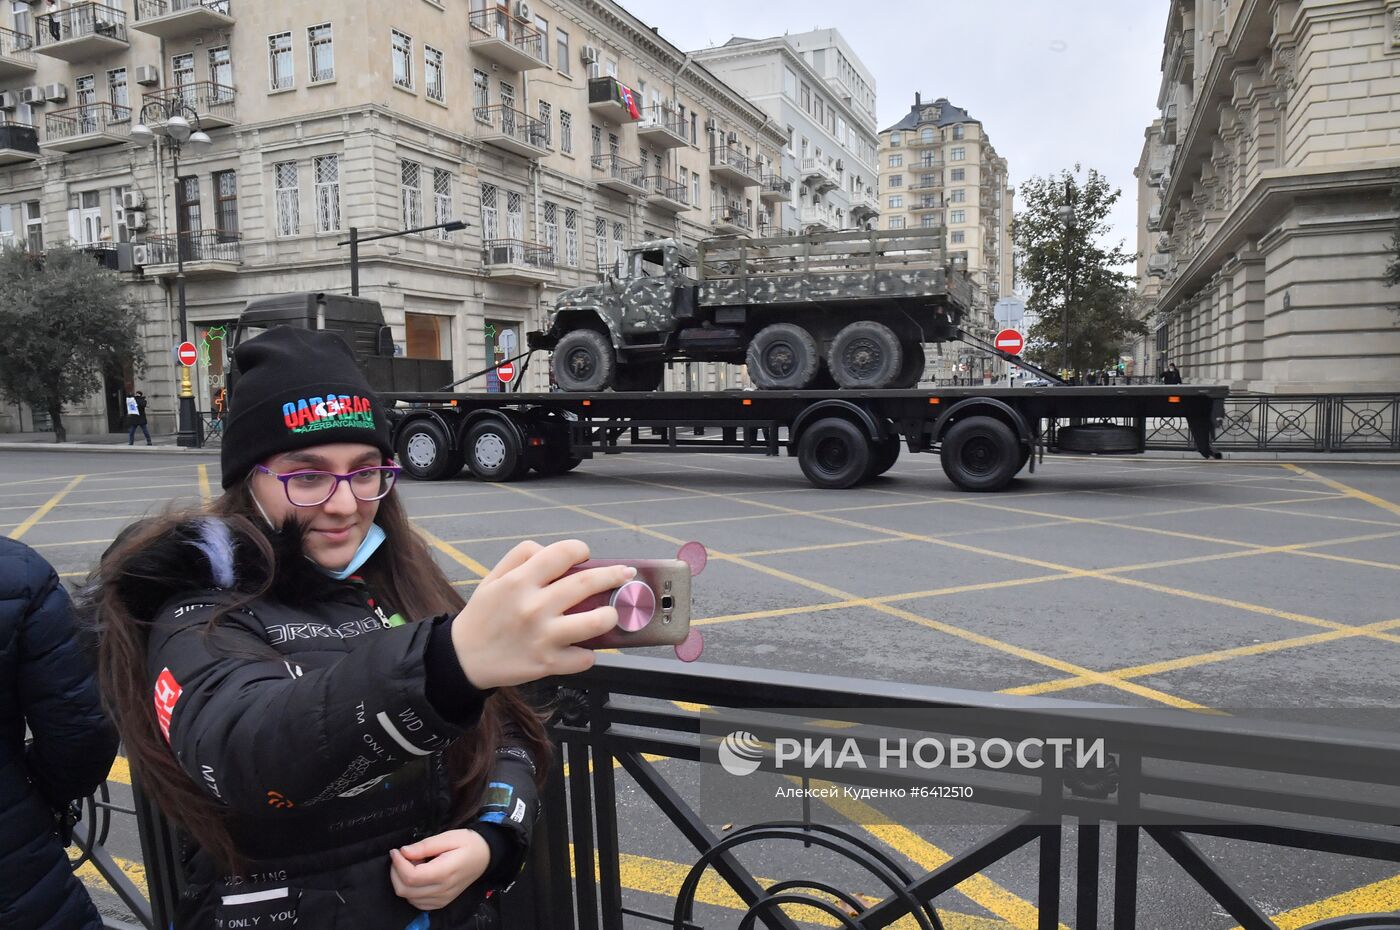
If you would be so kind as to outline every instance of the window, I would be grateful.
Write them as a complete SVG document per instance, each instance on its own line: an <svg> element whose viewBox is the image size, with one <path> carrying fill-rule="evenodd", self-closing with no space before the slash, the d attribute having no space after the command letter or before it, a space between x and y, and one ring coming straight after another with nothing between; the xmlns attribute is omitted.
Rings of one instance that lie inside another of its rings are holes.
<svg viewBox="0 0 1400 930"><path fill-rule="evenodd" d="M486 240L498 239L499 221L497 202L497 188L490 184L481 184L482 237Z"/></svg>
<svg viewBox="0 0 1400 930"><path fill-rule="evenodd" d="M889 218L889 229L894 230L905 229L905 217L893 216Z"/></svg>
<svg viewBox="0 0 1400 930"><path fill-rule="evenodd" d="M557 205L547 201L543 206L544 245L549 249L551 262L556 262L558 258L558 227L557 216L558 212Z"/></svg>
<svg viewBox="0 0 1400 930"><path fill-rule="evenodd" d="M950 223L955 224L966 223L966 211L963 209L950 210L949 219Z"/></svg>
<svg viewBox="0 0 1400 930"><path fill-rule="evenodd" d="M310 78L311 83L333 80L335 76L332 24L326 23L307 28Z"/></svg>
<svg viewBox="0 0 1400 930"><path fill-rule="evenodd" d="M935 228L938 224L938 217L934 215L925 215L921 217L921 227L926 228Z"/></svg>
<svg viewBox="0 0 1400 930"><path fill-rule="evenodd" d="M903 164L903 158L902 154L889 155L889 167L901 167Z"/></svg>
<svg viewBox="0 0 1400 930"><path fill-rule="evenodd" d="M506 191L506 216L507 222L506 237L513 240L523 240L524 236L523 223L523 197L518 191ZM523 255L516 260L523 261Z"/></svg>
<svg viewBox="0 0 1400 930"><path fill-rule="evenodd" d="M964 147L954 147L950 149L949 160L952 161L961 161L965 159L966 155L966 151Z"/></svg>
<svg viewBox="0 0 1400 930"><path fill-rule="evenodd" d="M964 139L964 126L960 125L954 125L952 137L955 140L960 140Z"/></svg>
<svg viewBox="0 0 1400 930"><path fill-rule="evenodd" d="M0 204L0 247L8 248L15 242L15 230L13 224L12 207L8 204Z"/></svg>
<svg viewBox="0 0 1400 930"><path fill-rule="evenodd" d="M234 170L225 170L213 173L212 179L215 196L215 227L221 241L235 240L239 231L237 178Z"/></svg>
<svg viewBox="0 0 1400 930"><path fill-rule="evenodd" d="M537 14L534 18L534 26L540 34L540 47L542 59L547 64L551 63L549 62L551 51L549 39L549 25L547 20Z"/></svg>
<svg viewBox="0 0 1400 930"><path fill-rule="evenodd" d="M600 274L606 270L608 263L607 251L608 247L606 218L600 217L595 217L594 230L596 261Z"/></svg>
<svg viewBox="0 0 1400 930"><path fill-rule="evenodd" d="M548 101L540 100L538 103L538 116L543 128L544 136L544 141L546 145L551 145L553 133L552 118L552 106Z"/></svg>
<svg viewBox="0 0 1400 930"><path fill-rule="evenodd" d="M293 236L299 234L299 187L298 168L295 162L283 162L274 164L275 213L275 234L280 237Z"/></svg>
<svg viewBox="0 0 1400 930"><path fill-rule="evenodd" d="M412 312L404 312L406 342L404 349L407 358L441 359L445 341L450 341L450 335L445 340L443 335L450 334L450 320L432 315Z"/></svg>
<svg viewBox="0 0 1400 930"><path fill-rule="evenodd" d="M110 102L116 110L115 116L120 119L129 106L129 92L127 74L127 68L119 68L107 72Z"/></svg>
<svg viewBox="0 0 1400 930"><path fill-rule="evenodd" d="M952 244L964 244L966 239L965 231L957 230L951 233L950 240Z"/></svg>
<svg viewBox="0 0 1400 930"><path fill-rule="evenodd" d="M292 52L292 36L289 31L269 37L270 90L277 91L288 89L294 86L294 76Z"/></svg>
<svg viewBox="0 0 1400 930"><path fill-rule="evenodd" d="M24 202L23 209L26 231L26 242L28 251L35 254L40 253L44 250L43 239L43 225L40 200Z"/></svg>
<svg viewBox="0 0 1400 930"><path fill-rule="evenodd" d="M573 208L565 208L564 214L565 234L565 263L571 267L578 267L580 260L580 244L578 218L577 210Z"/></svg>
<svg viewBox="0 0 1400 930"><path fill-rule="evenodd" d="M341 228L339 155L326 155L313 158L313 169L315 185L316 219L316 229L318 233L338 232Z"/></svg>
<svg viewBox="0 0 1400 930"><path fill-rule="evenodd" d="M949 202L954 203L966 203L966 193L965 189L959 188L952 191L949 198Z"/></svg>
<svg viewBox="0 0 1400 930"><path fill-rule="evenodd" d="M605 69L606 75L616 78L618 75L618 63L616 59L608 58L605 63Z"/></svg>
<svg viewBox="0 0 1400 930"><path fill-rule="evenodd" d="M700 175L693 172L691 176L692 183L691 186L691 206L699 208L701 201L701 196Z"/></svg>
<svg viewBox="0 0 1400 930"><path fill-rule="evenodd" d="M481 70L473 69L473 107L479 111L489 106L489 79L487 74ZM477 118L482 119L487 118L478 111Z"/></svg>
<svg viewBox="0 0 1400 930"><path fill-rule="evenodd" d="M930 144L936 141L936 130L932 127L925 127L920 132L920 141L924 144Z"/></svg>
<svg viewBox="0 0 1400 930"><path fill-rule="evenodd" d="M222 46L209 50L209 76L213 86L211 90L211 103L232 103L234 93L231 55L229 46Z"/></svg>
<svg viewBox="0 0 1400 930"><path fill-rule="evenodd" d="M188 234L197 233L203 228L199 180L197 176L178 178L176 192L177 228Z"/></svg>
<svg viewBox="0 0 1400 930"><path fill-rule="evenodd" d="M565 154L572 154L573 150L573 135L572 116L570 112L566 111L560 111L559 119L560 135L560 151Z"/></svg>
<svg viewBox="0 0 1400 930"><path fill-rule="evenodd" d="M600 126L596 124L592 124L590 128L591 154L595 157L599 156L603 154L602 141L602 131Z"/></svg>
<svg viewBox="0 0 1400 930"><path fill-rule="evenodd" d="M797 79L795 74L791 69L784 67L784 94L791 99L797 99Z"/></svg>
<svg viewBox="0 0 1400 930"><path fill-rule="evenodd" d="M625 262L625 246L624 223L615 221L612 225L613 246L612 263L616 273L620 275Z"/></svg>
<svg viewBox="0 0 1400 930"><path fill-rule="evenodd" d="M566 75L570 73L569 35L564 29L555 29L556 41L556 53L558 70Z"/></svg>
<svg viewBox="0 0 1400 930"><path fill-rule="evenodd" d="M439 102L445 102L444 54L441 50L425 45L424 77L425 83L425 92L428 99Z"/></svg>
<svg viewBox="0 0 1400 930"><path fill-rule="evenodd" d="M423 207L421 179L421 167L418 163L407 160L401 160L401 186L402 222L405 229L411 229L423 226Z"/></svg>
<svg viewBox="0 0 1400 930"><path fill-rule="evenodd" d="M893 195L889 197L889 207L893 209L903 208L903 199L902 195Z"/></svg>
<svg viewBox="0 0 1400 930"><path fill-rule="evenodd" d="M897 131L890 134L890 143L891 147L896 147L902 145L902 133Z"/></svg>
<svg viewBox="0 0 1400 930"><path fill-rule="evenodd" d="M901 174L890 175L888 182L888 186L891 188L903 187L903 178Z"/></svg>
<svg viewBox="0 0 1400 930"><path fill-rule="evenodd" d="M196 107L198 103L195 82L194 54L183 54L172 57L172 77L176 92L182 99L184 103L192 107Z"/></svg>
<svg viewBox="0 0 1400 930"><path fill-rule="evenodd" d="M409 90L413 90L412 47L412 39L407 35L396 30L391 30L391 56L393 71L394 85Z"/></svg>
<svg viewBox="0 0 1400 930"><path fill-rule="evenodd" d="M434 224L441 225L449 222L453 219L452 198L452 177L451 172L443 169L434 169ZM451 240L453 234L445 229L439 229L437 233L440 240Z"/></svg>
<svg viewBox="0 0 1400 930"><path fill-rule="evenodd" d="M812 107L812 97L810 87L803 82L801 85L801 106L804 111L810 112Z"/></svg>
<svg viewBox="0 0 1400 930"><path fill-rule="evenodd" d="M502 108L515 109L515 90L513 84L503 80L499 82L499 97Z"/></svg>
<svg viewBox="0 0 1400 930"><path fill-rule="evenodd" d="M966 168L952 168L950 171L950 175L949 180L952 182L965 182Z"/></svg>

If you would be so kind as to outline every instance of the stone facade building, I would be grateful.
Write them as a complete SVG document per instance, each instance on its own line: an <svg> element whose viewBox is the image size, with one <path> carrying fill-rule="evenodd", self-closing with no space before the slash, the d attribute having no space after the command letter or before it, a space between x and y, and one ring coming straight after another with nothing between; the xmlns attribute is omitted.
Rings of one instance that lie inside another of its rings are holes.
<svg viewBox="0 0 1400 930"><path fill-rule="evenodd" d="M524 349L524 330L540 326L560 289L596 281L617 266L623 248L649 238L756 232L762 175L776 165L786 137L762 111L612 0L424 0L408 3L217 0L110 0L56 5L5 2L0 39L0 238L36 251L59 241L74 240L124 267L146 314L147 375L139 383L149 398L154 430L172 430L177 384L171 353L179 332L172 284L177 247L186 259L190 337L202 350L196 386L200 410L208 410L223 376L225 328L251 297L291 291L349 291L347 231L368 235L464 219L468 229L387 239L361 246L361 294L380 301L402 352L411 357L450 358L459 377ZM144 103L172 98L192 106L214 143L206 152L183 151L177 185L168 151L131 143L133 125L162 122ZM118 427L131 374L112 372L104 395L68 413L70 434L101 433ZM729 386L742 373L719 366L676 366L667 376L669 386ZM0 412L0 431L44 427L11 403ZM548 366L536 361L523 387L545 389Z"/></svg>
<svg viewBox="0 0 1400 930"><path fill-rule="evenodd" d="M1395 211L1388 195L1400 165L1400 2L1391 0L1174 0L1167 25L1158 118L1149 129L1139 174L1143 290L1155 301L1157 331L1141 350L1154 370L1174 361L1189 381L1227 382L1234 389L1276 393L1322 391L1394 391L1400 388L1400 324L1391 309L1400 296L1382 282Z"/></svg>

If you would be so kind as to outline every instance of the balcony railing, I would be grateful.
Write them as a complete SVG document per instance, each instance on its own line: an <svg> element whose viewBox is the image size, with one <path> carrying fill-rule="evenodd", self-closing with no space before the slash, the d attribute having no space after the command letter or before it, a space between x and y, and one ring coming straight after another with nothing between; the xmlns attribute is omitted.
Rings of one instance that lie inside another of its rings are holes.
<svg viewBox="0 0 1400 930"><path fill-rule="evenodd" d="M202 128L208 129L231 125L235 120L235 108L236 92L234 87L209 81L197 81L143 94L143 104L158 103L167 105L173 102L179 103L194 109L200 117Z"/></svg>
<svg viewBox="0 0 1400 930"><path fill-rule="evenodd" d="M747 209L742 204L714 205L711 212L711 223L715 226L724 226L743 229L750 232L753 228L753 221Z"/></svg>
<svg viewBox="0 0 1400 930"><path fill-rule="evenodd" d="M716 171L755 186L760 183L760 171L756 162L737 149L726 146L711 147L710 163L712 172Z"/></svg>
<svg viewBox="0 0 1400 930"><path fill-rule="evenodd" d="M935 175L923 180L916 180L909 188L913 190L928 190L941 189L945 186L941 175Z"/></svg>
<svg viewBox="0 0 1400 930"><path fill-rule="evenodd" d="M162 39L175 39L209 30L227 29L233 26L235 21L232 15L230 0L136 0L134 29Z"/></svg>
<svg viewBox="0 0 1400 930"><path fill-rule="evenodd" d="M523 266L545 272L552 271L555 267L554 251L549 246L517 239L489 239L484 242L482 257L483 264L488 270L494 266Z"/></svg>
<svg viewBox="0 0 1400 930"><path fill-rule="evenodd" d="M766 198L788 199L791 195L792 189L791 181L781 175L772 174L762 176L760 188L760 195Z"/></svg>
<svg viewBox="0 0 1400 930"><path fill-rule="evenodd" d="M616 190L632 189L643 190L646 186L645 167L614 154L594 155L591 160L592 166L596 172L601 172L603 176L599 182Z"/></svg>
<svg viewBox="0 0 1400 930"><path fill-rule="evenodd" d="M600 116L613 122L629 122L641 119L640 100L637 92L623 84L616 77L605 76L589 79L588 84L588 98L590 110Z"/></svg>
<svg viewBox="0 0 1400 930"><path fill-rule="evenodd" d="M500 63L514 70L525 70L546 65L545 36L531 23L499 8L493 8L470 13L468 18L471 29L469 37L471 46Z"/></svg>
<svg viewBox="0 0 1400 930"><path fill-rule="evenodd" d="M0 27L0 74L19 74L35 70L37 66L33 49L34 41L31 36Z"/></svg>
<svg viewBox="0 0 1400 930"><path fill-rule="evenodd" d="M20 163L36 159L40 156L37 128L27 123L0 118L0 164L9 164Z"/></svg>
<svg viewBox="0 0 1400 930"><path fill-rule="evenodd" d="M60 43L92 37L99 37L124 43L128 42L126 14L123 10L98 3L80 3L36 17L35 24L36 46L40 51Z"/></svg>
<svg viewBox="0 0 1400 930"><path fill-rule="evenodd" d="M645 108L642 120L638 125L638 133L640 138L656 147L673 148L691 142L687 120L677 111L671 108L657 105Z"/></svg>
<svg viewBox="0 0 1400 930"><path fill-rule="evenodd" d="M136 0L136 20L141 21L154 19L168 15L187 12L207 11L226 16L231 15L230 6L231 0Z"/></svg>
<svg viewBox="0 0 1400 930"><path fill-rule="evenodd" d="M477 108L473 111L476 120L483 124L482 135L487 139L520 154L537 156L549 151L549 124L514 108L498 105Z"/></svg>
<svg viewBox="0 0 1400 930"><path fill-rule="evenodd" d="M79 140L83 137L129 136L132 109L107 103L95 103L45 114L45 144L59 146L67 142Z"/></svg>
<svg viewBox="0 0 1400 930"><path fill-rule="evenodd" d="M200 230L171 235L151 235L146 241L150 251L148 266L172 264L182 261L188 264L206 262L242 264L241 236L237 233L212 230Z"/></svg>

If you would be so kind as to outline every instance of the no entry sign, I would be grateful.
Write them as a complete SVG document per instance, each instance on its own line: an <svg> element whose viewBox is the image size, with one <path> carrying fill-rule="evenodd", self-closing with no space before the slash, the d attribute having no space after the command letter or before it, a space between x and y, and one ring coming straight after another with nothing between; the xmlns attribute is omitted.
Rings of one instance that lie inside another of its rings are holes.
<svg viewBox="0 0 1400 930"><path fill-rule="evenodd" d="M513 362L506 362L497 367L497 376L502 383L508 383L512 382L516 374Z"/></svg>
<svg viewBox="0 0 1400 930"><path fill-rule="evenodd" d="M997 348L1014 355L1019 355L1024 347L1024 337L1019 331L1008 328L997 332L994 343Z"/></svg>
<svg viewBox="0 0 1400 930"><path fill-rule="evenodd" d="M193 367L196 363L198 356L196 346L191 342L187 341L181 343L177 348L176 354L179 362L186 367Z"/></svg>

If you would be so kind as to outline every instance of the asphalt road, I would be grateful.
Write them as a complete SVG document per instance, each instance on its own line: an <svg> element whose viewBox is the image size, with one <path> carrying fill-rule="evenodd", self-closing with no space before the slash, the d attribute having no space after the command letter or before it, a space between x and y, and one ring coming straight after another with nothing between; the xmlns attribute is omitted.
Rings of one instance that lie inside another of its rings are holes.
<svg viewBox="0 0 1400 930"><path fill-rule="evenodd" d="M1337 629L1400 621L1400 463L1190 461L1176 458L1054 460L1001 494L958 493L943 477L935 457L904 457L884 479L844 492L808 487L792 460L728 456L635 455L588 462L568 476L488 486L467 479L400 486L412 516L439 541L438 560L464 590L519 539L584 538L598 557L670 557L678 541L695 540L722 554L696 582L694 611L707 640L703 661L1142 706L1164 706L1266 716L1290 708L1356 708L1359 715L1395 707L1400 691L1400 640ZM34 546L75 583L126 521L172 505L196 505L219 485L217 459L180 455L0 453L0 530ZM1282 926L1301 926L1331 915L1400 909L1398 870L1311 854L1216 842L1202 844ZM672 895L696 856L623 773L618 772L619 816L626 904L669 916ZM1034 847L999 863L939 902L950 928L1034 927ZM1139 927L1231 928L1236 924L1154 847L1144 857ZM974 839L972 828L887 827L850 808L840 816L917 873ZM846 877L836 862L785 850L745 857L757 875ZM696 922L715 928L738 925L737 899L717 882L704 883ZM135 879L145 881L130 818L117 817L109 845ZM661 770L691 791L697 779L689 763L661 762ZM846 889L878 897L880 888L851 878ZM120 764L111 787L117 800L128 798ZM1061 921L1072 926L1073 893L1069 893ZM105 907L119 913L109 893L97 891Z"/></svg>

